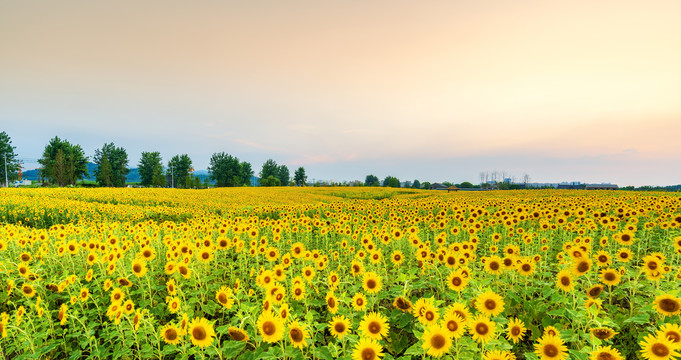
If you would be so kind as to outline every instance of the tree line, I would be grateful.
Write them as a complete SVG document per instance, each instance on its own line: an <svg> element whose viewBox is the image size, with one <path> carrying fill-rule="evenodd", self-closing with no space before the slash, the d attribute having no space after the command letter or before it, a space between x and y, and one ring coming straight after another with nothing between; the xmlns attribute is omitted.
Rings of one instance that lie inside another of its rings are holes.
<svg viewBox="0 0 681 360"><path fill-rule="evenodd" d="M88 164L89 160L81 146L55 136L48 142L38 162L41 166L38 172L43 183L59 186L77 185L76 182L89 176ZM192 160L187 154L179 154L172 157L164 168L160 151L142 152L140 160L137 164L142 186L155 187L195 188L201 186L201 180L195 176ZM126 185L126 177L130 171L127 151L111 142L95 150L92 161L95 165L94 174L98 186L115 187L122 187ZM251 164L225 152L212 154L208 168L209 178L218 187L250 186L254 172ZM304 167L297 168L292 179L287 165L278 165L273 159L269 159L263 164L260 174L260 186L306 186L307 178ZM0 160L2 164L0 174L0 182L5 183L5 177L10 181L18 180L21 166L10 137L3 130L0 134Z"/></svg>

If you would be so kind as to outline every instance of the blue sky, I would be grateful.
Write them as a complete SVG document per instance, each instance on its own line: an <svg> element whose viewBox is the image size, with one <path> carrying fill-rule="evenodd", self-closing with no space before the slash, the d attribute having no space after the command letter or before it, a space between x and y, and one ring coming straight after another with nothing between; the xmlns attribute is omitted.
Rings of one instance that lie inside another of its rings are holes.
<svg viewBox="0 0 681 360"><path fill-rule="evenodd" d="M681 148L681 44L680 1L579 1L552 4L544 1L440 2L420 3L379 1L370 3L297 1L285 2L202 2L166 1L98 3L76 0L62 3L0 2L0 128L11 136L19 154L29 169L51 137L58 136L81 145L90 156L107 141L127 149L133 167L143 151L160 151L165 160L178 153L189 153L197 169L206 169L211 153L225 151L253 164L255 170L269 157L294 169L303 165L311 179L362 180L368 174L434 181L479 182L479 171L504 171L520 179L526 173L536 182L581 181L638 185L681 183L681 168L677 165Z"/></svg>

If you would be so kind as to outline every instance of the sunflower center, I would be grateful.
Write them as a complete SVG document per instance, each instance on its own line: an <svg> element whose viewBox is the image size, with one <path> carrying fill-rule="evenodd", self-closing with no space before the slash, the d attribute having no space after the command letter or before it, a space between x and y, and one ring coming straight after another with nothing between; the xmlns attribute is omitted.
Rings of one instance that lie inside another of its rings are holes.
<svg viewBox="0 0 681 360"><path fill-rule="evenodd" d="M433 320L435 316L433 312L432 311L428 311L427 313L426 311L425 317L428 321L432 321Z"/></svg>
<svg viewBox="0 0 681 360"><path fill-rule="evenodd" d="M226 304L228 300L226 294L222 293L221 292L218 296L218 301L222 304Z"/></svg>
<svg viewBox="0 0 681 360"><path fill-rule="evenodd" d="M601 352L597 354L596 360L612 360L614 359L613 355L608 352Z"/></svg>
<svg viewBox="0 0 681 360"><path fill-rule="evenodd" d="M327 300L327 304L329 308L334 308L336 304L335 299L332 297L331 297Z"/></svg>
<svg viewBox="0 0 681 360"><path fill-rule="evenodd" d="M267 321L263 323L262 327L263 333L264 333L269 336L272 336L276 331L276 325L271 321Z"/></svg>
<svg viewBox="0 0 681 360"><path fill-rule="evenodd" d="M142 266L139 264L134 264L133 267L133 271L137 273L141 272L142 270Z"/></svg>
<svg viewBox="0 0 681 360"><path fill-rule="evenodd" d="M602 288L598 287L595 287L589 290L589 295L591 295L592 297L596 297L601 294Z"/></svg>
<svg viewBox="0 0 681 360"><path fill-rule="evenodd" d="M543 354L551 358L556 357L558 354L558 349L555 345L551 344L547 344L545 347L544 345Z"/></svg>
<svg viewBox="0 0 681 360"><path fill-rule="evenodd" d="M589 266L588 262L583 261L582 263L581 261L577 267L577 269L580 273L584 273L588 271L589 270Z"/></svg>
<svg viewBox="0 0 681 360"><path fill-rule="evenodd" d="M430 342L432 347L439 350L440 349L444 347L446 343L446 340L444 336L440 334L436 334L431 338Z"/></svg>
<svg viewBox="0 0 681 360"><path fill-rule="evenodd" d="M487 324L482 323L478 323L475 328L476 333L483 336L487 334L489 332L489 328Z"/></svg>
<svg viewBox="0 0 681 360"><path fill-rule="evenodd" d="M178 335L176 330L171 328L172 329L167 329L164 334L166 339L169 341L173 341L177 339Z"/></svg>
<svg viewBox="0 0 681 360"><path fill-rule="evenodd" d="M610 331L606 329L601 329L594 331L594 333L593 333L596 338L603 340L609 338L610 334Z"/></svg>
<svg viewBox="0 0 681 360"><path fill-rule="evenodd" d="M491 270L496 271L500 268L500 266L498 262L494 261L495 262L491 262L489 266Z"/></svg>
<svg viewBox="0 0 681 360"><path fill-rule="evenodd" d="M297 297L298 296L302 295L302 290L300 288L296 288L294 291L294 293Z"/></svg>
<svg viewBox="0 0 681 360"><path fill-rule="evenodd" d="M361 352L361 359L364 360L371 360L376 359L376 354L373 348L364 348Z"/></svg>
<svg viewBox="0 0 681 360"><path fill-rule="evenodd" d="M362 306L364 305L364 300L362 298L358 298L356 301L357 306L361 307Z"/></svg>
<svg viewBox="0 0 681 360"><path fill-rule="evenodd" d="M456 321L451 320L449 321L448 321L446 325L449 331L454 332L458 331L459 325Z"/></svg>
<svg viewBox="0 0 681 360"><path fill-rule="evenodd" d="M210 258L210 254L207 252L203 252L201 255L204 260L206 260Z"/></svg>
<svg viewBox="0 0 681 360"><path fill-rule="evenodd" d="M518 336L520 333L521 332L520 327L516 326L514 326L511 330L511 335L514 336Z"/></svg>
<svg viewBox="0 0 681 360"><path fill-rule="evenodd" d="M26 294L30 294L34 291L33 290L30 286L26 286L22 288L23 292Z"/></svg>
<svg viewBox="0 0 681 360"><path fill-rule="evenodd" d="M522 270L526 272L529 272L531 269L531 265L527 264L523 264L522 266Z"/></svg>
<svg viewBox="0 0 681 360"><path fill-rule="evenodd" d="M608 272L604 274L604 279L608 281L614 281L616 278L615 274L612 272Z"/></svg>
<svg viewBox="0 0 681 360"><path fill-rule="evenodd" d="M669 338L673 343L677 343L681 342L681 334L678 333L674 331L669 331L664 334L667 338Z"/></svg>
<svg viewBox="0 0 681 360"><path fill-rule="evenodd" d="M298 343L302 341L303 341L303 333L301 330L297 328L292 328L289 333L291 338L293 342Z"/></svg>
<svg viewBox="0 0 681 360"><path fill-rule="evenodd" d="M560 278L560 281L563 286L569 286L571 283L570 278L566 276L564 276Z"/></svg>
<svg viewBox="0 0 681 360"><path fill-rule="evenodd" d="M485 308L489 310L494 310L497 306L496 302L492 299L487 299L484 303Z"/></svg>
<svg viewBox="0 0 681 360"><path fill-rule="evenodd" d="M372 289L376 288L377 285L376 280L372 279L369 279L367 282L367 288Z"/></svg>
<svg viewBox="0 0 681 360"><path fill-rule="evenodd" d="M376 321L371 321L373 322L369 323L368 328L369 332L373 334L379 334L381 330L381 325Z"/></svg>
<svg viewBox="0 0 681 360"><path fill-rule="evenodd" d="M658 264L656 262L652 261L647 263L647 267L651 270L656 270L658 268Z"/></svg>
<svg viewBox="0 0 681 360"><path fill-rule="evenodd" d="M679 310L680 304L676 301L673 299L662 299L659 303L660 308L665 311L668 312L675 312Z"/></svg>
<svg viewBox="0 0 681 360"><path fill-rule="evenodd" d="M230 336L232 340L240 341L244 339L245 337L245 336L241 331L233 330L229 330L229 336Z"/></svg>
<svg viewBox="0 0 681 360"><path fill-rule="evenodd" d="M661 343L655 343L652 347L651 349L652 353L661 358L664 358L668 356L670 351L669 352L669 348L665 345Z"/></svg>
<svg viewBox="0 0 681 360"><path fill-rule="evenodd" d="M462 283L462 282L461 278L457 277L453 277L451 283L452 281L452 285L454 285L456 287L460 286Z"/></svg>
<svg viewBox="0 0 681 360"><path fill-rule="evenodd" d="M342 322L338 322L334 324L334 329L336 332L341 334L345 332L346 328L345 324Z"/></svg>

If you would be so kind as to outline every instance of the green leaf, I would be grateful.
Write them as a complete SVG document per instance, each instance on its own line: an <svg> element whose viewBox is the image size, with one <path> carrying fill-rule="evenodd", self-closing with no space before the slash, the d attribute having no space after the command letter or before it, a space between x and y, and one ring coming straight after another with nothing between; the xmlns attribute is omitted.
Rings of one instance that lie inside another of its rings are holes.
<svg viewBox="0 0 681 360"><path fill-rule="evenodd" d="M646 324L650 322L650 318L649 314L645 313L639 313L625 320L624 323L625 323Z"/></svg>

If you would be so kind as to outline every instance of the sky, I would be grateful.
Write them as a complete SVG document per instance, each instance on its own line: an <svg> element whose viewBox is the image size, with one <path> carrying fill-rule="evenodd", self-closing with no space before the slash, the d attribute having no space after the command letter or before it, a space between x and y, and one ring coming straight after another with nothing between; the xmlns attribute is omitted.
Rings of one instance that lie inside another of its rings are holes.
<svg viewBox="0 0 681 360"><path fill-rule="evenodd" d="M681 20L681 0L471 1L189 1L165 0L100 2L79 0L51 1L4 0L0 2L0 130L8 133L27 170L34 167L46 144L54 135L80 145L90 157L107 142L126 148L133 168L144 151L160 151L165 161L177 154L189 154L197 170L208 168L211 153L226 152L252 164L256 172L269 157L293 170L303 165L310 180L362 180L369 174L421 181L480 182L479 172L503 171L520 181L527 174L532 182L576 181L625 185L665 185L681 183Z"/></svg>

